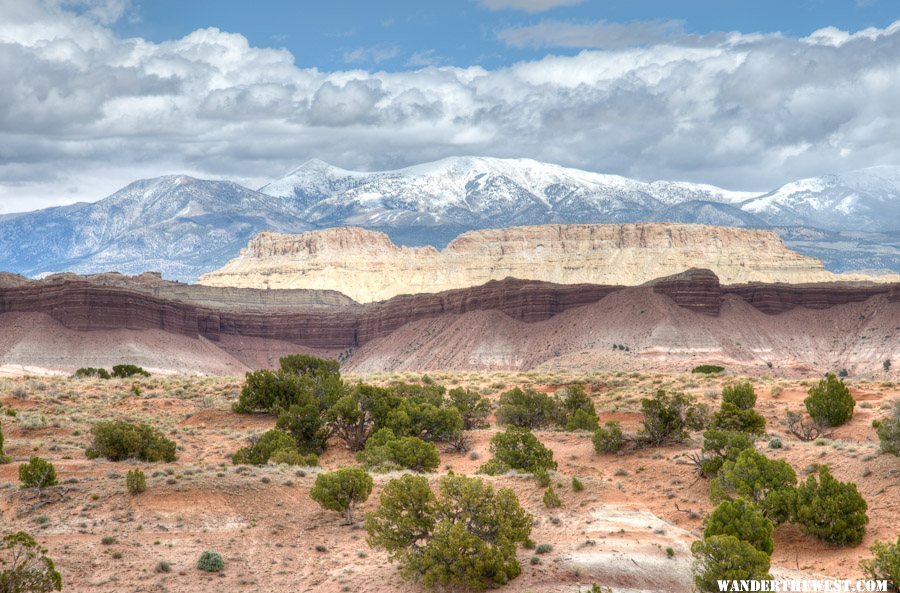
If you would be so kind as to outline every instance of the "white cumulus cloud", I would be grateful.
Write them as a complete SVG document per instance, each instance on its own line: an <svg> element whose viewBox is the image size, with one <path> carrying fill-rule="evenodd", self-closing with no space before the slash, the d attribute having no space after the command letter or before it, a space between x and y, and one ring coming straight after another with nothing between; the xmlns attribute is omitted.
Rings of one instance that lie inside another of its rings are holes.
<svg viewBox="0 0 900 593"><path fill-rule="evenodd" d="M727 34L654 38L655 31L571 56L554 55L497 69L429 65L428 55L410 62L409 71L386 72L352 69L331 72L297 66L288 50L252 47L243 35L210 28L162 43L116 36L103 19L55 1L0 0L0 157L0 213L103 197L136 177L182 172L257 186L314 156L347 168L397 167L460 154L531 158L638 178L701 181L736 189L767 190L791 179L900 161L900 24L854 32L826 29L800 39L777 34Z"/></svg>

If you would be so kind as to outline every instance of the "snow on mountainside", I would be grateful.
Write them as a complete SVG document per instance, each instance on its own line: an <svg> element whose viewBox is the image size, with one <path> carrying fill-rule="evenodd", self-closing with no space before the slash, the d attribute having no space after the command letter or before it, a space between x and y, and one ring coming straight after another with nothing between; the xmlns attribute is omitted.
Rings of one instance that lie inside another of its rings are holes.
<svg viewBox="0 0 900 593"><path fill-rule="evenodd" d="M859 170L848 173L809 178L789 183L770 193L747 200L740 205L742 209L778 226L808 226L828 230L900 231L900 166L878 166Z"/></svg>
<svg viewBox="0 0 900 593"><path fill-rule="evenodd" d="M235 255L250 238L262 230L280 228L288 232L301 232L312 227L302 222L280 199L247 189L232 182L201 180L185 176L166 176L134 182L112 195L95 203L82 203L0 218L0 269L35 276L62 271L93 272L114 270L130 274L154 269L171 278L194 278L200 271L220 265Z"/></svg>
<svg viewBox="0 0 900 593"><path fill-rule="evenodd" d="M324 226L350 224L387 230L403 227L449 225L471 228L556 222L629 222L655 219L655 214L670 206L693 200L720 203L723 209L736 209L735 204L756 194L729 191L707 185L678 182L647 183L618 176L588 172L526 159L503 159L483 157L451 157L434 162L391 171L366 173L347 171L313 159L286 176L263 187L259 191L292 200L297 208L305 208L306 219Z"/></svg>
<svg viewBox="0 0 900 593"><path fill-rule="evenodd" d="M667 181L643 182L619 176L594 173L531 160L478 157L453 157L392 171L364 172L344 170L314 158L256 192L227 181L200 180L184 176L169 176L135 182L103 200L0 217L0 270L36 276L59 271L93 272L113 270L128 273L157 270L169 278L190 281L232 259L252 236L263 230L298 232L315 228L354 225L385 232L398 244L442 246L465 230L552 223L676 222L748 227L779 227L788 244L803 253L822 257L831 270L866 268L900 270L900 167L878 167L794 182L765 195L730 191L708 185ZM842 232L820 238L805 235L789 239L787 229L800 226ZM848 236L846 231L865 231L866 236Z"/></svg>

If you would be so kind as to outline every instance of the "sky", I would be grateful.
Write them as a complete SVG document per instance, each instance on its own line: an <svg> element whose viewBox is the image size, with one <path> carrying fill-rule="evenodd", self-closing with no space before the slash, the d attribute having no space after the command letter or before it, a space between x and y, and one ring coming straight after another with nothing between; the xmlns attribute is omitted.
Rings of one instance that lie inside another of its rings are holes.
<svg viewBox="0 0 900 593"><path fill-rule="evenodd" d="M313 157L350 169L375 170L395 168L455 155L523 157L645 180L667 179L709 183L736 190L767 191L794 179L887 164L900 165L900 2L889 0L585 0L306 1L272 0L0 0L0 214L100 199L136 179L171 174L230 179L255 189Z"/></svg>

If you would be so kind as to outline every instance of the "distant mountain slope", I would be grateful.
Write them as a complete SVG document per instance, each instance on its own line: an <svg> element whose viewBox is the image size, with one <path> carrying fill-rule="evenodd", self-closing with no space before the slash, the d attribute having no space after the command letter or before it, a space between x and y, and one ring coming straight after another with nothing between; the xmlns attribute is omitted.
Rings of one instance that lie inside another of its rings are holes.
<svg viewBox="0 0 900 593"><path fill-rule="evenodd" d="M169 176L135 182L103 200L0 217L0 270L35 276L60 271L88 273L115 270L128 273L156 270L168 278L190 281L234 258L251 237L263 230L294 233L312 229L352 225L385 232L398 244L443 246L467 230L556 223L678 222L758 228L777 227L789 245L802 253L822 258L830 271L868 269L900 271L900 167L879 167L793 182L765 195L730 191L704 184L666 181L645 182L529 160L480 157L453 157L392 171L362 172L345 170L315 159L254 191L230 182ZM813 240L788 238L797 226L831 232Z"/></svg>
<svg viewBox="0 0 900 593"><path fill-rule="evenodd" d="M213 269L233 257L250 238L262 230L279 228L286 232L301 232L310 228L283 201L227 181L200 180L185 176L167 176L137 181L99 202L78 204L0 218L0 266L3 270L34 276L63 271L87 273L113 270L129 274L155 269L170 278L192 279L202 270Z"/></svg>
<svg viewBox="0 0 900 593"><path fill-rule="evenodd" d="M390 171L367 173L347 171L316 160L309 161L283 178L261 187L259 191L290 200L298 208L305 208L304 217L320 226L355 225L387 231L421 228L426 235L428 227L448 225L467 229L566 222L629 222L653 220L668 207L694 200L718 203L723 211L735 210L734 218L741 218L736 205L754 194L728 191L708 185L674 182L646 183L618 176L593 173L525 159L502 159L483 157L453 157L430 163Z"/></svg>
<svg viewBox="0 0 900 593"><path fill-rule="evenodd" d="M900 231L900 166L881 166L863 169L843 174L809 178L787 184L770 193L746 200L741 205L741 209L760 217L772 226L808 226L826 230L841 231Z"/></svg>

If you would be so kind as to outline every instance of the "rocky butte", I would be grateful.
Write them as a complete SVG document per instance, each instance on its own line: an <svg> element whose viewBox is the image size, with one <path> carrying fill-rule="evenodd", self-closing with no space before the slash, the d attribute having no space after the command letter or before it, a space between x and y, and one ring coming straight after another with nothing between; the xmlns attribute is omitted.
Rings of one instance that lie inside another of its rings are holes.
<svg viewBox="0 0 900 593"><path fill-rule="evenodd" d="M384 233L347 226L298 234L259 233L237 257L219 269L201 276L198 284L250 288L336 290L361 303L385 300L398 295L428 293L470 287L509 277L563 284L638 285L692 268L711 269L723 284L760 282L808 283L853 280L897 281L897 276L877 278L834 274L825 270L821 261L790 251L773 231L726 227L662 223L639 223L631 224L557 224L471 231L461 234L440 251L432 247L403 247L395 245Z"/></svg>

